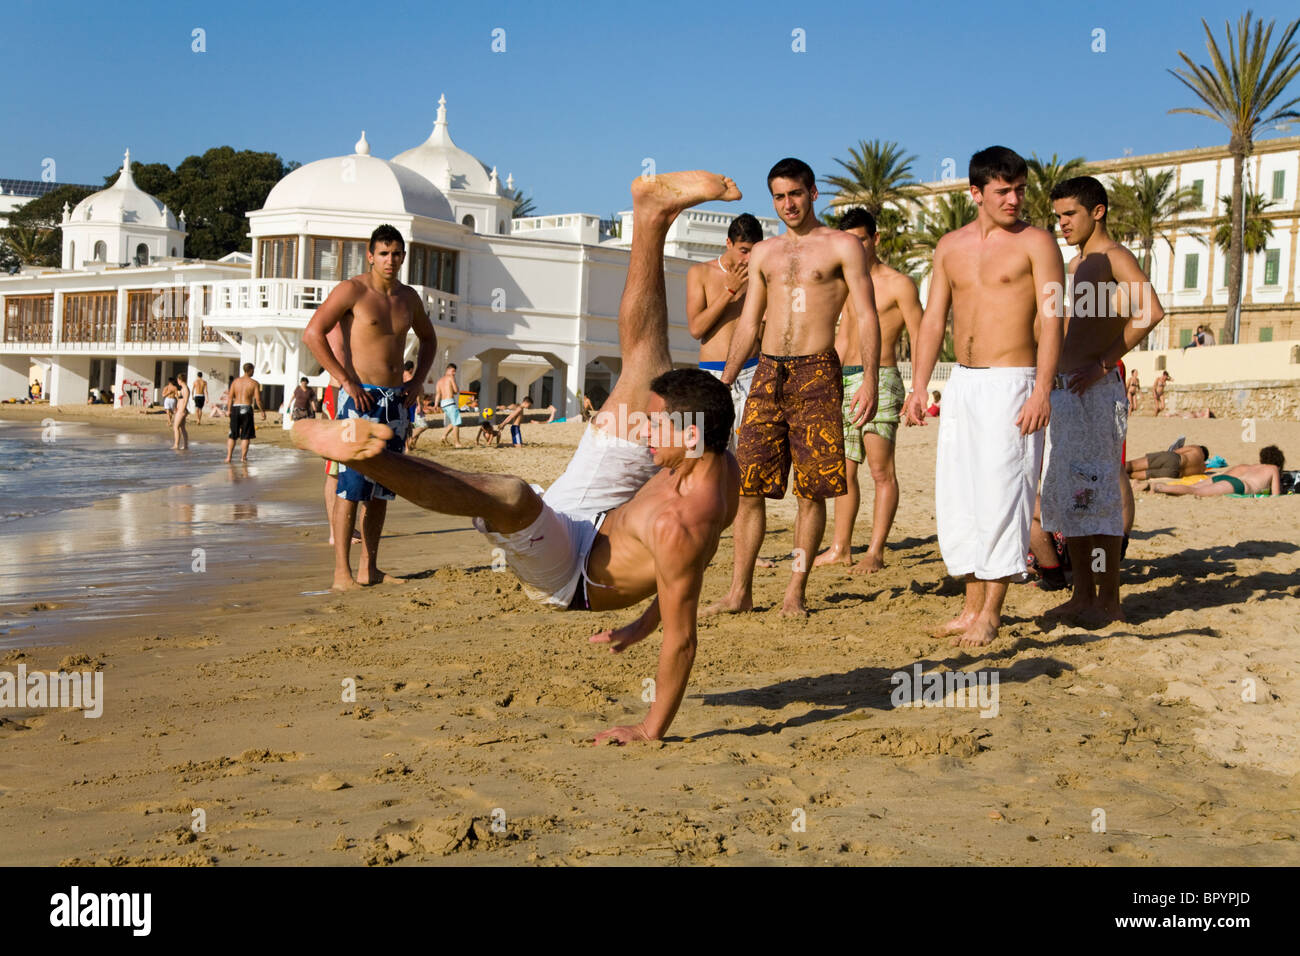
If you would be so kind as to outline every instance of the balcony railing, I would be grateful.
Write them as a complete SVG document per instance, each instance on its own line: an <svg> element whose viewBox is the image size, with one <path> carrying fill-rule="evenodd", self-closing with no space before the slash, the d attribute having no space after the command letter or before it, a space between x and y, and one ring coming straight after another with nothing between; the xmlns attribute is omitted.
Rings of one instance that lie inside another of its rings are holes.
<svg viewBox="0 0 1300 956"><path fill-rule="evenodd" d="M208 323L220 327L223 320L281 316L308 318L325 300L338 283L334 281L286 279L255 279L214 282L204 316ZM458 321L459 299L456 295L425 286L412 286L422 299L433 322L454 323Z"/></svg>

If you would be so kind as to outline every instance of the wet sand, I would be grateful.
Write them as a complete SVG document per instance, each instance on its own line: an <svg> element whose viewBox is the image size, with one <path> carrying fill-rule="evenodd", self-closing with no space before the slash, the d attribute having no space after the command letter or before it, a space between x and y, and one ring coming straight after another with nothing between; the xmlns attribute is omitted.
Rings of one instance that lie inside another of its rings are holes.
<svg viewBox="0 0 1300 956"><path fill-rule="evenodd" d="M904 493L883 572L865 577L819 568L809 585L811 619L793 624L777 614L789 567L756 572L758 612L703 623L687 697L666 741L618 748L589 745L596 731L643 716L642 681L656 673L657 636L616 657L585 639L638 613L574 614L546 611L526 599L512 574L491 571L489 547L464 521L393 506L380 557L391 583L338 597L301 594L329 586L324 522L300 529L304 558L295 575L242 588L242 607L186 605L186 625L0 653L0 670L103 667L107 702L99 720L74 711L0 711L0 863L293 864L905 863L910 864L1297 864L1300 827L1300 672L1300 498L1202 501L1140 495L1134 538L1124 570L1126 624L1090 631L1040 617L1066 595L1013 586L1002 636L988 649L961 652L925 634L957 609L961 587L945 578L933 527L934 428L901 430L898 469ZM1274 441L1300 461L1300 423L1258 422L1258 443L1243 443L1240 422L1137 419L1130 424L1129 457L1166 445L1180 433L1237 463ZM894 708L890 675L922 667L999 672L998 716L985 718L974 708ZM527 448L427 452L454 467L518 473L545 485L564 469L581 425L526 426ZM790 551L793 499L770 506L767 557ZM704 582L705 603L723 595L733 555L729 532ZM870 479L854 543L869 539ZM205 811L206 831L191 830L193 809Z"/></svg>

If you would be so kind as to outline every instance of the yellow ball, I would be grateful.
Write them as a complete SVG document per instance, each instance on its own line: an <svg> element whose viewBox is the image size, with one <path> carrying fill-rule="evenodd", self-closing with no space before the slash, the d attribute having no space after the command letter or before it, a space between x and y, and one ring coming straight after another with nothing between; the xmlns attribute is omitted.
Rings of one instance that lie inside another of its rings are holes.
<svg viewBox="0 0 1300 956"><path fill-rule="evenodd" d="M481 416L485 418L490 418L494 414L494 410L491 407L481 409Z"/></svg>

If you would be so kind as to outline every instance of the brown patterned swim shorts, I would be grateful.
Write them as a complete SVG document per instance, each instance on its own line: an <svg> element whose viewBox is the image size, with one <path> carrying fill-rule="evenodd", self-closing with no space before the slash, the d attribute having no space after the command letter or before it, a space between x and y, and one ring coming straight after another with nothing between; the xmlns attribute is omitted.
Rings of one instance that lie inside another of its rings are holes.
<svg viewBox="0 0 1300 956"><path fill-rule="evenodd" d="M843 393L841 368L837 353L833 349L813 355L793 356L761 355L739 429L736 455L741 471L741 495L779 499L785 496L787 478L792 464L794 469L794 495L808 499L824 499L845 494L847 489L841 405Z"/></svg>

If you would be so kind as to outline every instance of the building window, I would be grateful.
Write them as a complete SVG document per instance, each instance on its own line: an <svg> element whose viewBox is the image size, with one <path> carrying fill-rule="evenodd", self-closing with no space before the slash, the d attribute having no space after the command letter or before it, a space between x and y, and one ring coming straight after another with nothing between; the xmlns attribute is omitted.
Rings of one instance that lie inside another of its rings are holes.
<svg viewBox="0 0 1300 956"><path fill-rule="evenodd" d="M1272 183L1272 198L1275 200L1282 200L1285 190L1285 170L1278 170L1273 172Z"/></svg>
<svg viewBox="0 0 1300 956"><path fill-rule="evenodd" d="M1191 344L1194 332L1194 329L1186 328L1179 331L1179 348L1186 348Z"/></svg>
<svg viewBox="0 0 1300 956"><path fill-rule="evenodd" d="M189 321L188 314L189 292L185 286L169 286L158 290L134 290L128 292L126 324L124 330L124 341L130 343L187 342L189 337Z"/></svg>
<svg viewBox="0 0 1300 956"><path fill-rule="evenodd" d="M177 251L175 246L170 249L170 256L174 259L177 255Z"/></svg>
<svg viewBox="0 0 1300 956"><path fill-rule="evenodd" d="M1280 262L1280 249L1270 249L1265 251L1264 286L1273 286L1278 285L1279 280Z"/></svg>
<svg viewBox="0 0 1300 956"><path fill-rule="evenodd" d="M412 243L409 252L410 267L409 272L409 282L413 285L429 287L455 295L458 288L456 282L458 258L458 251L442 249L419 243Z"/></svg>
<svg viewBox="0 0 1300 956"><path fill-rule="evenodd" d="M468 227L471 231L475 230L475 218L471 215L467 215L462 218L461 224Z"/></svg>
<svg viewBox="0 0 1300 956"><path fill-rule="evenodd" d="M259 243L260 257L258 278L297 278L297 238L293 236L272 236L262 238Z"/></svg>
<svg viewBox="0 0 1300 956"><path fill-rule="evenodd" d="M1198 285L1199 254L1193 252L1185 257L1184 284L1183 289L1196 289Z"/></svg>
<svg viewBox="0 0 1300 956"><path fill-rule="evenodd" d="M101 240L96 242L94 246L94 261L99 262L106 262L107 254L107 247L105 242Z"/></svg>
<svg viewBox="0 0 1300 956"><path fill-rule="evenodd" d="M1191 188L1193 194L1199 207L1204 208L1204 179L1198 179L1193 181Z"/></svg>
<svg viewBox="0 0 1300 956"><path fill-rule="evenodd" d="M93 292L89 293L64 294L63 306L62 341L70 343L114 343L117 296L116 292Z"/></svg>
<svg viewBox="0 0 1300 956"><path fill-rule="evenodd" d="M9 343L52 343L53 294L27 296L8 296L4 298L4 342Z"/></svg>
<svg viewBox="0 0 1300 956"><path fill-rule="evenodd" d="M1264 343L1273 341L1273 327L1266 327L1259 330L1259 342Z"/></svg>
<svg viewBox="0 0 1300 956"><path fill-rule="evenodd" d="M364 273L367 269L367 242L363 240L311 237L307 278L326 281L339 281Z"/></svg>
<svg viewBox="0 0 1300 956"><path fill-rule="evenodd" d="M136 248L135 253L135 258L136 264L141 266L149 264L149 254L147 244L143 243L139 243Z"/></svg>

